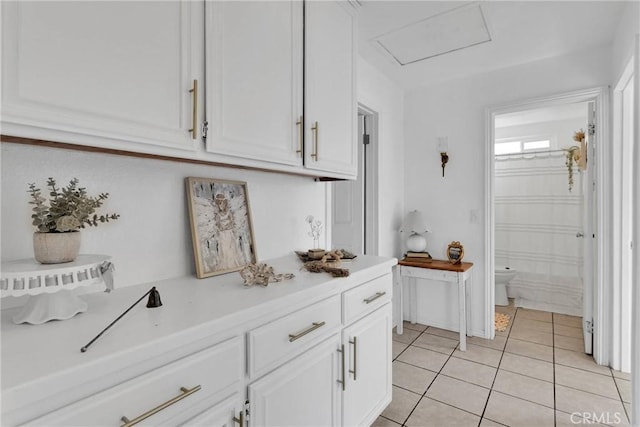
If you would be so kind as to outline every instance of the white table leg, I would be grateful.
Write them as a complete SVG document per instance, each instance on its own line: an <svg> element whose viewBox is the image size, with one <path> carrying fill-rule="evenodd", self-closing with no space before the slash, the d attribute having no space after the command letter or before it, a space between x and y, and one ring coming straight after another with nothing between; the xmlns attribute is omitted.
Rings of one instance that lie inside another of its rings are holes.
<svg viewBox="0 0 640 427"><path fill-rule="evenodd" d="M410 321L413 325L417 323L417 297L416 278L411 277L409 283L410 289L409 287L410 309Z"/></svg>
<svg viewBox="0 0 640 427"><path fill-rule="evenodd" d="M460 347L460 351L466 351L466 332L467 327L466 316L466 293L464 275L459 272L457 276L458 285L459 307L459 325Z"/></svg>
<svg viewBox="0 0 640 427"><path fill-rule="evenodd" d="M471 331L471 306L470 301L473 301L471 293L473 288L472 285L472 276L469 271L465 273L466 280L465 278L466 303L466 336L472 336Z"/></svg>

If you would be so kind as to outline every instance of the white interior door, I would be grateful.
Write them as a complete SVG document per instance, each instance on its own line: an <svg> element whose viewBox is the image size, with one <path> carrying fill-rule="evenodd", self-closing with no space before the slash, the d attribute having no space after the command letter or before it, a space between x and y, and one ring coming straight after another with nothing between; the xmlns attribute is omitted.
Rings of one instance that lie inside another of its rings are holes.
<svg viewBox="0 0 640 427"><path fill-rule="evenodd" d="M362 170L366 164L363 154L365 127L365 115L359 115L358 120L359 157L358 164L360 169L356 180L338 181L333 184L332 195L333 212L332 217L332 247L347 250L355 254L361 254L365 253L364 237L365 233L364 205L365 201L364 189L365 175Z"/></svg>
<svg viewBox="0 0 640 427"><path fill-rule="evenodd" d="M583 189L583 201L584 205L583 214L584 234L583 257L583 330L585 353L589 354L593 354L593 341L594 307L596 302L594 280L596 264L594 261L595 235L595 216L596 208L595 185L596 173L595 148L595 127L596 107L595 102L588 102L588 115L589 119L587 135L587 141L588 161L586 170L582 181Z"/></svg>

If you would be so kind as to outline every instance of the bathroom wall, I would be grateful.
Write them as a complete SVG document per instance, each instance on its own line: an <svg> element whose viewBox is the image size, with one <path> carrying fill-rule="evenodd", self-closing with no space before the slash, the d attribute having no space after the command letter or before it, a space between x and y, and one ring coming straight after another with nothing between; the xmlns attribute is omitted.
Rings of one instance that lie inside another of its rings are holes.
<svg viewBox="0 0 640 427"><path fill-rule="evenodd" d="M517 271L517 275L507 287L508 296L515 299L516 306L580 316L582 311L582 301L583 239L576 238L576 233L583 232L583 193L582 172L574 168L574 184L571 192L568 188L568 176L564 153L556 151L555 147L568 147L576 143L572 139L574 131L587 128L587 104L583 104L581 118L522 124L496 128L496 138L517 139L540 135L551 138L554 142L551 152L505 155L495 156L495 266L507 266Z"/></svg>
<svg viewBox="0 0 640 427"><path fill-rule="evenodd" d="M427 236L429 250L434 257L445 258L446 245L453 240L459 240L465 247L465 261L474 262L472 287L469 292L472 315L471 328L474 335L487 336L484 323L487 291L485 260L485 180L486 108L534 98L607 85L611 83L610 46L547 59L493 72L447 82L408 92L405 96L405 210L418 209L423 212L432 230ZM423 323L457 329L456 291L442 282L430 282L418 287L418 320ZM449 143L449 161L443 178L437 146L439 136L447 136Z"/></svg>

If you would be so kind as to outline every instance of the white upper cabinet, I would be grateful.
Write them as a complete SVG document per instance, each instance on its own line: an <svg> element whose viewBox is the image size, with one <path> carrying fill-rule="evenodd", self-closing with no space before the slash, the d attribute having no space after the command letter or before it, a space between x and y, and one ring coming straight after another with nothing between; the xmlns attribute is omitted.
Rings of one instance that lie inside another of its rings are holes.
<svg viewBox="0 0 640 427"><path fill-rule="evenodd" d="M173 0L167 1L10 1L1 2L2 42L2 135L182 158L320 177L355 179L357 174L356 25L355 9L347 1L210 1ZM202 143L205 120L207 124L206 147Z"/></svg>
<svg viewBox="0 0 640 427"><path fill-rule="evenodd" d="M357 111L356 88L357 29L355 12L348 2L308 1L305 7L305 166L310 169L335 173L353 177L357 176Z"/></svg>
<svg viewBox="0 0 640 427"><path fill-rule="evenodd" d="M194 151L196 143L189 131L193 122L193 94L189 92L195 78L202 82L202 3L189 1L127 2L98 1L40 2L23 1L19 2L2 2L2 133L7 135L120 149L166 154L157 147Z"/></svg>
<svg viewBox="0 0 640 427"><path fill-rule="evenodd" d="M299 1L214 2L206 3L207 120L208 124L207 151L221 155L291 165L302 165L302 94L303 4Z"/></svg>

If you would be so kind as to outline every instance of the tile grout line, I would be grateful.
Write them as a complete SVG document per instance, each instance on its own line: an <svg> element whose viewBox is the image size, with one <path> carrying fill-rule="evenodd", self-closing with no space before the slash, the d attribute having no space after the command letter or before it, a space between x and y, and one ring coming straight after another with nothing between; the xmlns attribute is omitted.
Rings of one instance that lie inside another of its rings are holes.
<svg viewBox="0 0 640 427"><path fill-rule="evenodd" d="M610 369L611 377L613 378L614 384L618 393L619 398L628 421L630 422L631 417L626 408L625 403L622 397L621 391L615 376L613 373L613 369L611 367Z"/></svg>
<svg viewBox="0 0 640 427"><path fill-rule="evenodd" d="M500 359L496 368L496 372L489 391L480 419L480 424L485 417L485 414L488 403L494 390L493 388L503 359L506 348L510 338L512 329L515 322L515 319L518 313L518 309L517 307L511 320L511 324L508 331L504 347L501 354Z"/></svg>
<svg viewBox="0 0 640 427"><path fill-rule="evenodd" d="M448 363L456 349L459 347L459 343L451 352L449 356L440 368L436 375L433 379L429 384L413 408L401 424L402 427L405 427L406 423L422 400L424 399L429 389L433 384L441 373L442 370L447 363ZM416 339L416 340L421 336L426 333L429 328L428 326ZM420 348L422 347L417 347Z"/></svg>

